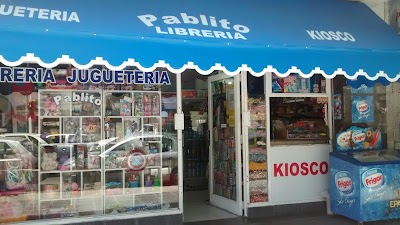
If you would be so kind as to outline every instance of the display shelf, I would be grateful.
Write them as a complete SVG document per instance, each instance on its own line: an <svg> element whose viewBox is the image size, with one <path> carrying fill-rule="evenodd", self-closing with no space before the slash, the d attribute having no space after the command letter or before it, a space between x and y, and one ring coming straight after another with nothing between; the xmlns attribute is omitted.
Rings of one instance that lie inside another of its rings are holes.
<svg viewBox="0 0 400 225"><path fill-rule="evenodd" d="M143 204L147 204L144 196L157 195L158 201L162 202L163 194L162 163L163 138L148 137L148 134L162 135L161 100L161 91L111 91L39 90L39 134L50 135L56 143L41 145L45 150L40 152L38 159L47 163L48 168L38 168L39 178L38 184L39 194L38 208L41 212L46 209L47 204L53 202L60 202L67 205L74 205L79 200L100 199L103 212L114 198L130 199L135 207L135 199L143 199ZM134 168L128 167L128 156L136 147L141 145L148 163L145 170L132 172ZM86 104L87 102L76 101L70 98L74 93L83 94L93 94L100 100L101 104ZM136 140L124 142L124 138L132 135L137 131L142 137ZM111 182L119 182L119 188L103 188ZM121 142L114 141L103 144L102 139L118 138ZM116 168L112 167L111 161L117 162L119 160L124 161ZM100 157L101 153L106 152L109 148L114 148L104 157ZM64 103L57 106L53 104L55 99ZM70 191L71 185L80 191ZM116 153L120 158L110 159ZM93 114L88 114L88 109L93 110ZM128 147L132 143L137 145ZM68 99L72 101L62 102Z"/></svg>
<svg viewBox="0 0 400 225"><path fill-rule="evenodd" d="M248 129L248 149L249 147L248 156L248 172L249 194L249 202L252 204L256 202L268 202L268 173L267 162L268 158L267 143L267 135L268 135L266 127L267 123L266 112L266 104L264 95L257 97L253 97L248 99L249 122L250 125Z"/></svg>
<svg viewBox="0 0 400 225"><path fill-rule="evenodd" d="M105 148L105 152L111 146L116 146L103 160L105 164L105 185L108 182L116 182L120 185L115 188L108 188L104 189L104 201L105 207L119 198L124 198L131 199L134 205L136 196L146 195L147 186L151 181L151 185L155 185L162 200L162 180L159 176L162 168L162 140L157 136L162 134L161 103L161 92L157 91L104 91L104 95L105 131L104 136L107 138L118 138L123 142L111 142ZM148 162L145 171L138 171L130 170L125 163L119 165L112 162L120 158L128 161L129 149L135 150L134 146L130 147L128 146L139 144L143 146ZM138 138L124 142L128 136L139 135ZM146 135L154 135L158 137L146 137ZM124 108L121 112L121 106ZM108 168L110 167L119 167L117 168Z"/></svg>

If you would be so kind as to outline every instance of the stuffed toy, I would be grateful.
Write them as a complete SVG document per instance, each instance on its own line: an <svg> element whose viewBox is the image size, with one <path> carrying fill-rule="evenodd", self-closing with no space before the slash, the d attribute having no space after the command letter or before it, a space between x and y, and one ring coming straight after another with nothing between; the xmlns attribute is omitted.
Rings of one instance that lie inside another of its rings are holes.
<svg viewBox="0 0 400 225"><path fill-rule="evenodd" d="M55 152L49 153L43 152L42 158L41 169L45 171L56 170L58 166L57 157L57 153Z"/></svg>

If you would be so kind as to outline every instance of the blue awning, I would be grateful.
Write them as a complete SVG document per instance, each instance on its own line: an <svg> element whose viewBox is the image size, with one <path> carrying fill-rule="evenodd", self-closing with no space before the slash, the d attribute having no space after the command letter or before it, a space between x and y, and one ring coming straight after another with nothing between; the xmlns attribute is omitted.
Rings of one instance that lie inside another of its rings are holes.
<svg viewBox="0 0 400 225"><path fill-rule="evenodd" d="M27 61L37 63L45 67L53 67L60 63L69 63L78 68L88 68L95 64L102 64L111 69L121 69L127 66L135 66L145 71L152 70L157 67L166 67L173 72L181 72L186 69L195 69L202 74L208 74L215 70L222 70L228 74L234 74L242 70L259 76L267 72L274 72L279 75L298 73L306 77L318 72L328 77L344 75L351 79L359 75L364 75L373 80L381 76L395 82L400 76L400 36L364 4L351 2L311 0L255 0L251 1L171 0L133 1L115 0L102 3L94 0L0 0L0 42L0 62L9 66L15 66Z"/></svg>

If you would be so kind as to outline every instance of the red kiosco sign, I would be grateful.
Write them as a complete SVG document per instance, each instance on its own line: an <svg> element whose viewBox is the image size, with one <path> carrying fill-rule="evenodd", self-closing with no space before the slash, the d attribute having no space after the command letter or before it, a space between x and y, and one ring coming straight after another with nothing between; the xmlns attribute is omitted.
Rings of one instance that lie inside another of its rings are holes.
<svg viewBox="0 0 400 225"><path fill-rule="evenodd" d="M321 175L325 175L328 173L329 169L328 162L323 161L325 162L310 162L295 163L297 162L289 163L282 163L274 164L273 173L274 171L274 177L279 177L298 176L304 176L311 175L315 176L321 174Z"/></svg>

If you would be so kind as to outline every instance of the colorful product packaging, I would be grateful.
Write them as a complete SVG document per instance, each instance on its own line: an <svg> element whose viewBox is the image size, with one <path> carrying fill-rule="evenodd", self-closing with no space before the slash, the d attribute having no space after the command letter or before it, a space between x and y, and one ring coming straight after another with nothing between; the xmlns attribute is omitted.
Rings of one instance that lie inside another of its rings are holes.
<svg viewBox="0 0 400 225"><path fill-rule="evenodd" d="M337 134L336 139L336 147L337 151L341 151L362 150L378 150L382 149L382 136L381 132L370 127L366 128L362 128L353 126L346 131Z"/></svg>
<svg viewBox="0 0 400 225"><path fill-rule="evenodd" d="M298 92L301 93L310 93L311 89L310 83L310 79L309 78L305 78L299 77L297 79Z"/></svg>
<svg viewBox="0 0 400 225"><path fill-rule="evenodd" d="M287 93L298 93L299 91L298 89L297 76L293 74L292 74L287 77L284 78L284 92Z"/></svg>
<svg viewBox="0 0 400 225"><path fill-rule="evenodd" d="M283 93L284 91L284 78L282 78L274 74L272 74L272 89L273 93Z"/></svg>

